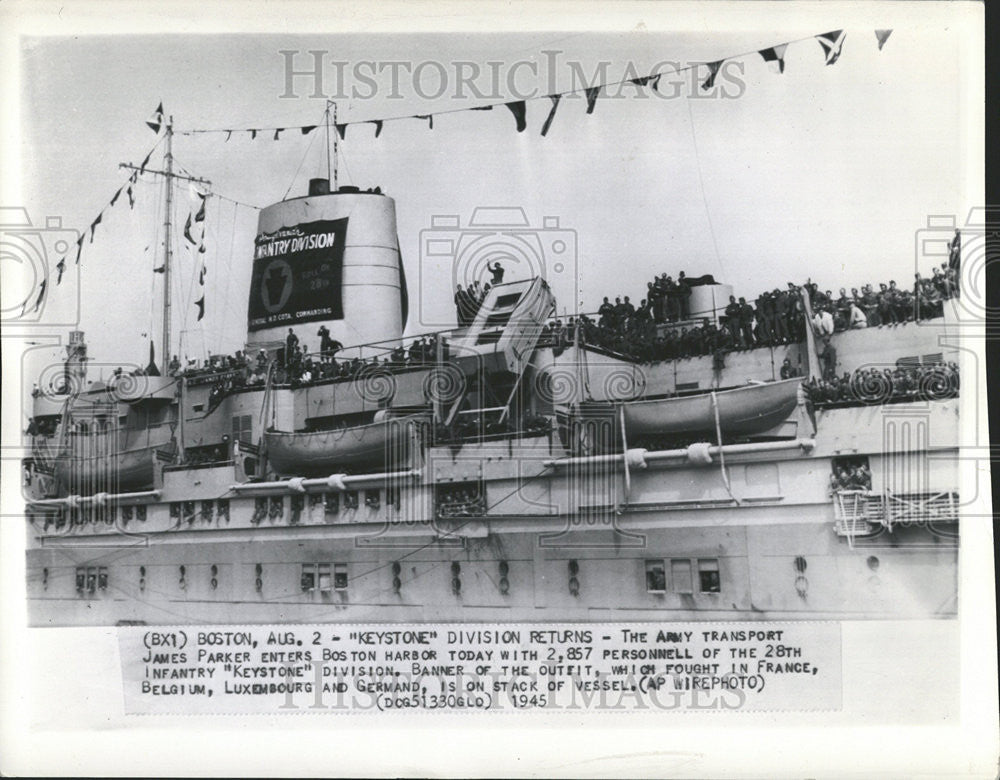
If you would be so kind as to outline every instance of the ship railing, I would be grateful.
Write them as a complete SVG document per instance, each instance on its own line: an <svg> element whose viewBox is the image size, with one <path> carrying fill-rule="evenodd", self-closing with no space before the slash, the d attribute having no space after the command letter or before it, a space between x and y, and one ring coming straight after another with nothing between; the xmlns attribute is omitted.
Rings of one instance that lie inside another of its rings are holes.
<svg viewBox="0 0 1000 780"><path fill-rule="evenodd" d="M892 530L894 525L925 525L939 523L952 523L958 521L958 494L954 491L898 494L886 489L885 498L885 509L883 522L888 530Z"/></svg>
<svg viewBox="0 0 1000 780"><path fill-rule="evenodd" d="M335 360L339 362L356 358L362 361L366 361L374 357L389 356L396 348L403 347L409 355L408 347L416 341L423 339L430 339L432 348L438 339L452 337L465 329L461 328L452 328L415 334L408 336L399 337L343 347L335 352ZM308 357L318 361L327 357L328 353L318 349L304 353L302 357Z"/></svg>
<svg viewBox="0 0 1000 780"><path fill-rule="evenodd" d="M882 494L860 489L839 489L834 492L835 530L838 535L846 537L851 547L856 537L873 535L884 529L891 532L898 526L921 526L932 528L943 523L954 523L958 521L958 495L956 491L946 490L918 493L895 493L887 488Z"/></svg>
<svg viewBox="0 0 1000 780"><path fill-rule="evenodd" d="M835 517L834 529L837 534L847 538L849 546L853 548L855 538L870 536L882 530L883 506L880 496L873 496L869 490L861 489L838 489L833 492Z"/></svg>

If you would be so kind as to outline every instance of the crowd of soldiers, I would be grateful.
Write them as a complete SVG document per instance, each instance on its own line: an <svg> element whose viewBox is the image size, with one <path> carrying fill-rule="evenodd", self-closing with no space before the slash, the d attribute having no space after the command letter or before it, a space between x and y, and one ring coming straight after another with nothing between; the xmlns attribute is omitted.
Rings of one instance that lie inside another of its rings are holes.
<svg viewBox="0 0 1000 780"><path fill-rule="evenodd" d="M827 378L811 378L803 385L810 403L816 408L832 408L869 403L887 403L911 401L940 400L957 397L959 393L959 368L956 362L940 362L920 365L900 365L893 368L868 367Z"/></svg>
<svg viewBox="0 0 1000 780"><path fill-rule="evenodd" d="M458 328L470 326L492 287L502 283L506 271L498 260L495 264L487 263L487 269L491 274L491 281L481 284L479 280L475 280L466 287L461 284L457 285L454 298Z"/></svg>
<svg viewBox="0 0 1000 780"><path fill-rule="evenodd" d="M445 517L478 516L484 514L486 510L485 498L481 491L469 486L458 486L442 490L439 494L437 504L438 515Z"/></svg>
<svg viewBox="0 0 1000 780"><path fill-rule="evenodd" d="M866 456L857 458L842 458L834 459L831 476L830 485L832 491L847 490L872 490L872 477Z"/></svg>
<svg viewBox="0 0 1000 780"><path fill-rule="evenodd" d="M945 262L927 279L916 273L912 290L898 287L895 281L880 284L877 292L870 284L851 289L841 288L837 296L809 280L801 286L788 282L787 287L762 292L751 305L744 297L731 296L717 326L701 313L687 311L692 284L681 275L680 284L663 274L647 284L648 295L636 307L627 296L615 298L614 304L606 296L597 313L597 322L584 314L564 324L558 320L550 324L551 338L573 344L578 327L585 342L645 362L800 342L806 334L806 311L803 292L808 296L814 330L822 337L845 330L898 324L942 316L943 302L958 295L958 267ZM656 325L677 322L674 327L660 328Z"/></svg>
<svg viewBox="0 0 1000 780"><path fill-rule="evenodd" d="M214 378L212 398L221 397L235 389L248 386L264 386L270 370L273 384L281 385L290 384L296 386L321 380L354 378L363 369L371 370L376 367L391 371L431 364L436 360L438 349L442 349L442 358L447 360L449 353L448 341L435 335L415 338L408 346L401 343L391 350L385 350L381 356L344 358L336 357L343 347L340 342L330 337L328 329L324 326L319 329L320 347L319 352L310 352L308 346L300 344L298 337L290 327L284 348L273 360L267 349L260 349L253 358L239 350L233 355L213 355L200 364L192 360L184 371L176 355L169 365L169 374L196 381L201 377Z"/></svg>

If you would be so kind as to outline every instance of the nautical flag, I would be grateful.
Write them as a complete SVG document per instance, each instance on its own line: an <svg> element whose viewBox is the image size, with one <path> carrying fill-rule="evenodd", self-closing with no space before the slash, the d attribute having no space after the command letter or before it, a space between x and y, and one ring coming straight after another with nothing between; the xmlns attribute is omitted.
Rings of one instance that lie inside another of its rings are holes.
<svg viewBox="0 0 1000 780"><path fill-rule="evenodd" d="M723 61L718 61L711 63L706 63L709 70L709 75L706 80L702 83L701 88L706 91L710 90L713 88L715 80Z"/></svg>
<svg viewBox="0 0 1000 780"><path fill-rule="evenodd" d="M205 309L205 299L204 295L194 303L198 308L198 312L197 321L201 321L204 315Z"/></svg>
<svg viewBox="0 0 1000 780"><path fill-rule="evenodd" d="M146 368L146 372L148 376L160 376L160 373L155 363L155 348L152 340L150 340L149 358L149 362Z"/></svg>
<svg viewBox="0 0 1000 780"><path fill-rule="evenodd" d="M135 200L133 194L132 186L130 184L127 188L126 193L127 194L131 210L134 206Z"/></svg>
<svg viewBox="0 0 1000 780"><path fill-rule="evenodd" d="M250 129L251 139L253 141L256 137L257 133L257 129Z"/></svg>
<svg viewBox="0 0 1000 780"><path fill-rule="evenodd" d="M129 182L134 184L137 181L138 173L137 171L133 171L129 178Z"/></svg>
<svg viewBox="0 0 1000 780"><path fill-rule="evenodd" d="M159 134L164 118L164 111L162 102L160 102L150 119L145 122L155 133Z"/></svg>
<svg viewBox="0 0 1000 780"><path fill-rule="evenodd" d="M34 307L33 312L37 312L41 305L44 298L47 285L47 280L43 279L40 284L39 293Z"/></svg>
<svg viewBox="0 0 1000 780"><path fill-rule="evenodd" d="M199 279L199 285L204 286L204 279L206 271L206 266L202 265L200 270Z"/></svg>
<svg viewBox="0 0 1000 780"><path fill-rule="evenodd" d="M383 124L383 120L375 120L372 122L375 126L375 138L378 138L382 130Z"/></svg>
<svg viewBox="0 0 1000 780"><path fill-rule="evenodd" d="M77 265L79 264L81 255L83 242L86 234L81 234L77 240L78 247L76 255L75 264Z"/></svg>
<svg viewBox="0 0 1000 780"><path fill-rule="evenodd" d="M875 30L875 34L877 41L878 45L878 49L881 50L888 39L892 32L892 29L882 29L878 30Z"/></svg>
<svg viewBox="0 0 1000 780"><path fill-rule="evenodd" d="M301 131L302 135L306 135L313 131L317 127L315 124L310 126L305 126L301 127Z"/></svg>
<svg viewBox="0 0 1000 780"><path fill-rule="evenodd" d="M479 106L473 107L469 110L480 111L489 111L493 110L493 105L487 105L483 106Z"/></svg>
<svg viewBox="0 0 1000 780"><path fill-rule="evenodd" d="M601 87L599 86L586 88L585 93L587 104L587 114L592 114L595 107L597 97Z"/></svg>
<svg viewBox="0 0 1000 780"><path fill-rule="evenodd" d="M160 266L153 269L153 273L165 273L166 268L165 264Z"/></svg>
<svg viewBox="0 0 1000 780"><path fill-rule="evenodd" d="M429 114L427 115L415 115L414 119L415 118L422 119L427 119L429 123L429 129L433 131L433 114Z"/></svg>
<svg viewBox="0 0 1000 780"><path fill-rule="evenodd" d="M516 123L516 128L519 133L524 131L526 127L525 114L526 109L524 100L520 101L513 101L505 104L514 116Z"/></svg>
<svg viewBox="0 0 1000 780"><path fill-rule="evenodd" d="M201 200L199 208L194 217L194 222L204 222L205 217L207 194L196 193Z"/></svg>
<svg viewBox="0 0 1000 780"><path fill-rule="evenodd" d="M274 133L273 140L277 141L278 140L279 140L280 133L283 132L284 128L276 128Z"/></svg>
<svg viewBox="0 0 1000 780"><path fill-rule="evenodd" d="M61 280L66 267L65 262L65 256L59 262L56 267L58 273L57 282L57 286L61 284Z"/></svg>
<svg viewBox="0 0 1000 780"><path fill-rule="evenodd" d="M346 130L347 124L345 123L335 124L336 131L341 140L345 140Z"/></svg>
<svg viewBox="0 0 1000 780"><path fill-rule="evenodd" d="M638 86L646 86L655 78L660 77L656 74L652 74L647 76L634 78L629 80L629 82Z"/></svg>
<svg viewBox="0 0 1000 780"><path fill-rule="evenodd" d="M145 168L149 161L152 155L153 150L150 151L143 160L141 164L139 173L143 173L145 170Z"/></svg>
<svg viewBox="0 0 1000 780"><path fill-rule="evenodd" d="M189 214L186 221L184 229L184 236L192 245L196 245L198 243L191 234L192 218L190 214Z"/></svg>
<svg viewBox="0 0 1000 780"><path fill-rule="evenodd" d="M785 63L784 58L788 43L778 45L758 51L762 57L772 71L778 73L784 73Z"/></svg>
<svg viewBox="0 0 1000 780"><path fill-rule="evenodd" d="M94 234L97 226L102 221L103 213L102 211L90 225L90 243L92 243L94 238Z"/></svg>
<svg viewBox="0 0 1000 780"><path fill-rule="evenodd" d="M562 96L561 94L548 95L552 102L552 106L548 115L543 125L541 132L541 136L546 136L556 113L557 108Z"/></svg>
<svg viewBox="0 0 1000 780"><path fill-rule="evenodd" d="M116 192L112 198L109 205L113 207L115 204L121 193L123 188L120 187Z"/></svg>
<svg viewBox="0 0 1000 780"><path fill-rule="evenodd" d="M226 130L226 135L225 142L229 141L232 135L233 130Z"/></svg>
<svg viewBox="0 0 1000 780"><path fill-rule="evenodd" d="M823 49L826 59L826 64L831 65L837 62L841 53L841 49L846 36L843 30L838 30L815 36Z"/></svg>

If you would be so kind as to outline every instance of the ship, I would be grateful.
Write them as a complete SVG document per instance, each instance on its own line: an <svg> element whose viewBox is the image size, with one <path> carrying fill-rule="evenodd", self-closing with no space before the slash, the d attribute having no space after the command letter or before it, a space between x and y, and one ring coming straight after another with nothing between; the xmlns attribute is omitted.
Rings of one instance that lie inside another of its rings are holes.
<svg viewBox="0 0 1000 780"><path fill-rule="evenodd" d="M193 369L166 365L171 346L167 313L160 365L94 380L84 332L70 332L60 380L35 392L24 467L29 622L35 626L407 622L816 620L955 617L957 613L959 392L955 300L892 324L816 332L809 289L796 288L804 329L785 338L648 359L587 336L597 317L563 315L545 277L496 280L455 328L404 338L409 306L392 196L313 178L304 192L260 210L253 260L244 266L251 279L245 349ZM726 329L731 287L707 277L688 287L680 315L643 326L663 341L694 328ZM859 378L844 397L824 402L814 389L832 376ZM297 343L324 333L319 349L300 356Z"/></svg>

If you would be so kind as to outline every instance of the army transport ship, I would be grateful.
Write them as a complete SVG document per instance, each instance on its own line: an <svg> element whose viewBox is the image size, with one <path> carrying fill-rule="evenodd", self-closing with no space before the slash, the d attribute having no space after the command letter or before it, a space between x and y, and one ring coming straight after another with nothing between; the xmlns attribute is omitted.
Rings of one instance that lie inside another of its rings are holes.
<svg viewBox="0 0 1000 780"><path fill-rule="evenodd" d="M244 351L191 368L168 363L100 378L89 376L85 333L71 332L61 373L34 393L29 456L24 462L29 618L32 625L429 621L753 620L950 617L957 614L959 352L941 346L953 325L953 298L932 314L881 325L825 332L807 288L794 291L804 330L753 347L726 325L730 286L703 279L689 287L681 316L643 326L663 342L697 327L737 336L728 347L649 360L594 341L595 318L553 321L557 303L544 277L496 279L455 329L404 339L408 303L391 196L313 179L308 192L260 211ZM843 377L851 377L847 394L823 401L822 388Z"/></svg>

